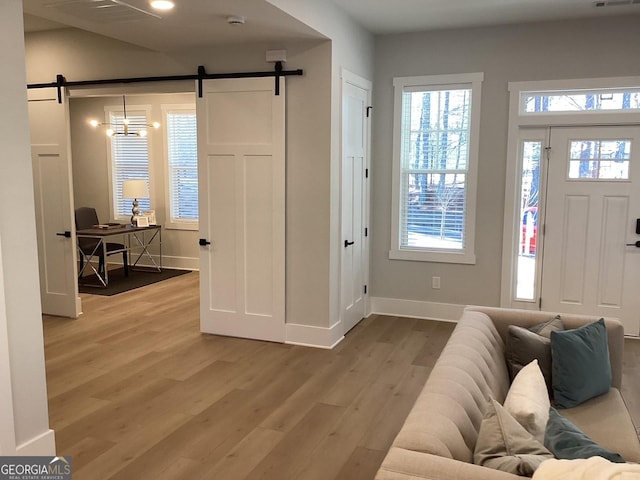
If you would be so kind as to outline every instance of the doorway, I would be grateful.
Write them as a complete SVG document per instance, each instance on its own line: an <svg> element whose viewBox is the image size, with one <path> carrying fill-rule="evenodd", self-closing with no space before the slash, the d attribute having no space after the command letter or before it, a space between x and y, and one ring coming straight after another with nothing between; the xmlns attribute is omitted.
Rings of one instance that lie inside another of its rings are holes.
<svg viewBox="0 0 640 480"><path fill-rule="evenodd" d="M637 292L640 281L640 249L634 245L640 238L636 220L640 215L640 126L634 126L552 128L550 132L549 154L544 225L544 248L542 259L541 310L608 316L620 318L627 334L638 335L640 331L640 297Z"/></svg>
<svg viewBox="0 0 640 480"><path fill-rule="evenodd" d="M623 77L509 83L510 101L507 174L505 188L501 306L515 308L620 317L627 335L640 335L640 306L633 293L640 284L640 249L635 245L640 239L638 190L640 186L640 94L638 77Z"/></svg>

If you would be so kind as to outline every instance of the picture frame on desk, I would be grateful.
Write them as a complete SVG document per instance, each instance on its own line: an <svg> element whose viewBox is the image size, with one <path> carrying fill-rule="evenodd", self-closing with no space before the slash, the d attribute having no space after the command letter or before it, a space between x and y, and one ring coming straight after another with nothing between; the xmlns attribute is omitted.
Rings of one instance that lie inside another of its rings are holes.
<svg viewBox="0 0 640 480"><path fill-rule="evenodd" d="M150 226L149 217L148 217L144 215L140 215L135 217L135 226L138 227L148 227Z"/></svg>
<svg viewBox="0 0 640 480"><path fill-rule="evenodd" d="M142 212L142 215L148 218L148 225L146 226L154 226L157 224L155 210L148 210Z"/></svg>

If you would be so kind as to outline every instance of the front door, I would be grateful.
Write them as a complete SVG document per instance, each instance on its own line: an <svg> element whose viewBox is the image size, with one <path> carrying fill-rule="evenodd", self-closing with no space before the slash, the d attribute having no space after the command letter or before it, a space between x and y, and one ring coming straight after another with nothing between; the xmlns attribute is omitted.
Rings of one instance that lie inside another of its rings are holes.
<svg viewBox="0 0 640 480"><path fill-rule="evenodd" d="M81 312L80 300L78 296L75 229L73 217L71 158L70 148L68 99L64 94L62 103L57 102L57 92L53 89L29 92L29 109L37 236L42 310L44 314L74 318L78 317Z"/></svg>
<svg viewBox="0 0 640 480"><path fill-rule="evenodd" d="M202 97L197 99L198 159L201 258L200 269L201 332L282 342L285 338L285 100L284 79L280 79L280 95L276 95L274 78L204 80Z"/></svg>
<svg viewBox="0 0 640 480"><path fill-rule="evenodd" d="M640 238L636 221L640 216L640 126L611 127L552 128L551 134L546 208L544 250L542 268L542 310L617 317L622 320L626 334L637 336L640 332L640 249L634 245Z"/></svg>

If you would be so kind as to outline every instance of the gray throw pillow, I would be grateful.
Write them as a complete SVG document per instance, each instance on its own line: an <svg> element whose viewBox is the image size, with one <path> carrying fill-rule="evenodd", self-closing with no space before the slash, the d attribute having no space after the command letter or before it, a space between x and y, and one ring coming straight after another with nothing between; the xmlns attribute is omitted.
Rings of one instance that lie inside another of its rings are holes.
<svg viewBox="0 0 640 480"><path fill-rule="evenodd" d="M486 467L511 473L516 475L531 476L542 462L554 456L521 425L495 400L491 399L488 404L480 428L474 452L474 463Z"/></svg>
<svg viewBox="0 0 640 480"><path fill-rule="evenodd" d="M544 444L553 454L557 459L585 459L594 456L599 456L616 463L625 463L625 460L618 454L610 451L600 446L583 432L569 420L558 413L558 411L551 406L549 412L549 419L546 427Z"/></svg>
<svg viewBox="0 0 640 480"><path fill-rule="evenodd" d="M558 408L572 408L594 397L608 392L611 385L611 371L608 344L608 338L604 318L596 322L588 324L576 329L551 333L552 375L552 381L555 403Z"/></svg>
<svg viewBox="0 0 640 480"><path fill-rule="evenodd" d="M564 331L564 326L560 316L558 315L548 321L534 326L528 329L514 325L510 325L507 332L505 354L511 380L512 381L522 368L523 368L536 358L545 380L550 397L553 397L552 380L552 364L551 349L549 337L552 331Z"/></svg>

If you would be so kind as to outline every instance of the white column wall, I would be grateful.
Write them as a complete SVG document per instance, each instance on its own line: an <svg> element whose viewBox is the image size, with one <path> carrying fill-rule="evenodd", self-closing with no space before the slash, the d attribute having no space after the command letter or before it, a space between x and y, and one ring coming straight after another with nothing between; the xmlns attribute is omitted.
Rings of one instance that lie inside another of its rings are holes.
<svg viewBox="0 0 640 480"><path fill-rule="evenodd" d="M328 194L326 208L328 226L327 237L324 243L327 250L317 253L323 256L328 255L329 277L327 287L329 307L328 327L335 327L340 317L340 259L342 246L340 225L341 211L340 189L341 181L341 108L342 103L341 78L343 68L368 80L373 80L374 70L374 36L351 19L343 10L333 3L322 0L267 0L272 4L329 38L332 46L331 59L331 125L330 158L328 162L323 164L322 168L328 167L327 173L329 182L326 186Z"/></svg>
<svg viewBox="0 0 640 480"><path fill-rule="evenodd" d="M2 455L28 454L53 455L55 451L53 430L49 430L38 270L33 188L27 105L22 9L22 0L4 0L0 5L0 60L4 71L0 78L0 179L0 237L2 242L0 254L0 383L0 446Z"/></svg>

